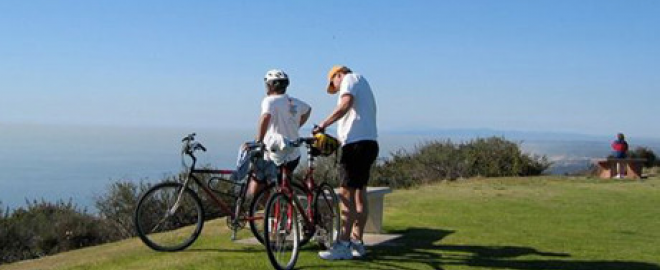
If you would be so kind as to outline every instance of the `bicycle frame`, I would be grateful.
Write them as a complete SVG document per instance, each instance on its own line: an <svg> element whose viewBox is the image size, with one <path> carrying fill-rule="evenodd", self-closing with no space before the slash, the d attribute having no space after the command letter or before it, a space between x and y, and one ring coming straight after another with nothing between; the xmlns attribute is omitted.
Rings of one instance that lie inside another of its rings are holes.
<svg viewBox="0 0 660 270"><path fill-rule="evenodd" d="M284 165L280 168L282 175L282 180L279 186L280 191L282 192L293 201L296 208L303 218L304 223L303 226L307 229L316 225L316 219L314 211L314 192L318 187L313 177L314 171L314 164L315 158L310 147L307 147L308 165L308 169L305 175L302 186L307 197L308 204L306 209L304 209L297 196L294 195L291 183L291 173ZM287 209L290 221L291 219L291 209Z"/></svg>
<svg viewBox="0 0 660 270"><path fill-rule="evenodd" d="M234 210L219 198L212 189L203 183L196 175L202 174L215 175L224 175L224 176L233 174L235 172L234 170L212 169L196 169L195 167L197 159L194 155L190 155L193 161L189 171L186 179L183 184L184 188L187 188L191 180L199 186L200 186L206 195L211 198L217 207L225 214L229 216L233 219L237 218L239 213ZM244 197L246 190L246 188L250 181L253 181L253 176L248 176L248 182L243 186L239 195L240 197ZM263 219L263 217L245 217L244 221L249 221ZM175 207L177 205L179 200L183 193L183 189L179 194L179 198L175 204Z"/></svg>

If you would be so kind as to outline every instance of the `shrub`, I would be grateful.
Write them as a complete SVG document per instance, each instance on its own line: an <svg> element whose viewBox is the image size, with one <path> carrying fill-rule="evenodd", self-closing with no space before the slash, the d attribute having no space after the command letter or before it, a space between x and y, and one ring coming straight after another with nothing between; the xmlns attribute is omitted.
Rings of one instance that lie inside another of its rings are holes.
<svg viewBox="0 0 660 270"><path fill-rule="evenodd" d="M645 164L644 162L644 167L649 168L657 165L658 164L656 155L655 154L650 148L644 147L637 147L632 151L630 153L630 157L633 158L641 158L646 159Z"/></svg>
<svg viewBox="0 0 660 270"><path fill-rule="evenodd" d="M420 144L411 151L399 150L390 154L390 158L378 160L372 169L370 185L375 186L388 186L392 188L406 188L441 180L454 180L460 178L475 177L532 176L541 174L552 165L545 156L538 156L522 153L518 144L499 137L477 139L462 143L455 143L450 140L438 141L428 141ZM316 164L315 178L317 182L324 180L338 187L338 170L335 157L328 158L318 158ZM295 174L296 179L302 179L306 166L302 166Z"/></svg>
<svg viewBox="0 0 660 270"><path fill-rule="evenodd" d="M113 240L118 240L136 236L133 221L133 214L139 198L140 194L144 193L151 186L143 182L138 184L128 181L118 181L109 185L104 194L95 196L94 201L100 217L105 220L112 229L112 233L109 237Z"/></svg>
<svg viewBox="0 0 660 270"><path fill-rule="evenodd" d="M316 183L319 184L323 182L326 182L333 186L339 186L338 178L338 153L336 153L327 157L315 157L315 165L314 178ZM294 180L299 183L303 180L308 167L307 164L300 164L296 170L293 175Z"/></svg>
<svg viewBox="0 0 660 270"><path fill-rule="evenodd" d="M11 214L6 213L0 221L2 230L0 234L0 263L4 263L39 257L88 246L100 244L108 241L107 235L109 231L107 224L97 217L87 213L86 210L81 210L71 202L60 201L53 203L42 201L27 202L27 207L14 210Z"/></svg>
<svg viewBox="0 0 660 270"><path fill-rule="evenodd" d="M479 176L488 177L517 176L530 176L542 174L551 164L546 157L532 156L522 153L518 144L511 142L499 137L481 138L462 143L454 143L449 140L441 141L430 141L416 147L414 151L410 153L402 150L392 154L392 158L375 167L374 178L374 183L384 184L393 187L408 187L444 179L451 180L462 178Z"/></svg>

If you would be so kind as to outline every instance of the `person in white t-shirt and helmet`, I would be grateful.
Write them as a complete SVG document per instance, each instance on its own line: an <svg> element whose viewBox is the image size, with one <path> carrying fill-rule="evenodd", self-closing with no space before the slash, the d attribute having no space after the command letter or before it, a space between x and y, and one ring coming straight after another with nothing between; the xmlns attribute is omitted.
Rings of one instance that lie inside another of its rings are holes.
<svg viewBox="0 0 660 270"><path fill-rule="evenodd" d="M300 160L300 152L298 147L291 147L286 144L286 141L293 141L299 138L299 130L307 121L311 113L311 107L306 103L285 93L289 84L289 76L283 71L278 69L268 70L264 78L266 89L266 96L261 103L261 114L258 125L255 141L264 143L266 149L264 159L274 162L278 166L285 166L290 172L294 171ZM267 179L256 179L256 181L251 181L248 188L248 194L253 195L265 186Z"/></svg>
<svg viewBox="0 0 660 270"><path fill-rule="evenodd" d="M378 155L379 147L377 140L376 105L375 99L369 83L362 75L354 73L348 68L344 66L334 66L328 74L329 84L326 91L330 94L339 93L337 105L331 114L315 128L314 133L323 132L325 128L336 122L338 123L338 138L342 146L339 171L341 184L339 190L341 210L342 228L338 240L329 250L319 252L319 256L323 259L330 260L351 259L355 257L364 257L366 253L362 239L367 219L368 209L366 194L366 187L369 180L370 170Z"/></svg>

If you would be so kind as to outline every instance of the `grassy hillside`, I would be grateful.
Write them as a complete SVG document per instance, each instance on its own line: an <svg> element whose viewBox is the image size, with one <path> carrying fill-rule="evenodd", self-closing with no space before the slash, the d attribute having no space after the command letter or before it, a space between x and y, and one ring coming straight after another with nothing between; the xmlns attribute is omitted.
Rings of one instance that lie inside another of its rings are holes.
<svg viewBox="0 0 660 270"><path fill-rule="evenodd" d="M301 255L297 265L299 269L573 269L624 269L660 269L660 179L653 178L642 181L617 181L577 178L540 177L536 178L509 178L477 179L432 185L410 190L398 190L386 197L385 229L389 233L403 234L403 238L369 249L369 259L337 262L325 262L316 257L317 248L310 244ZM271 269L263 247L232 243L223 220L216 220L206 224L199 241L186 251L175 253L160 253L152 251L135 239L79 250L41 259L0 266L2 270L21 269ZM241 235L249 236L246 229Z"/></svg>

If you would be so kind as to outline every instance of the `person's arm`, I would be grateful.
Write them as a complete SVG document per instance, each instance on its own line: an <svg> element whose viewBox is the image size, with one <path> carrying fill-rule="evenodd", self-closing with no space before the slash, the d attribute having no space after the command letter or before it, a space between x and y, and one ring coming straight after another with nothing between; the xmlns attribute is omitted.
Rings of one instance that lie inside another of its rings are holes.
<svg viewBox="0 0 660 270"><path fill-rule="evenodd" d="M319 124L319 128L322 130L326 128L334 123L341 118L350 110L353 105L353 96L350 94L343 94L340 99L340 103L334 110L324 121Z"/></svg>
<svg viewBox="0 0 660 270"><path fill-rule="evenodd" d="M259 142L263 142L268 126L270 122L271 117L270 113L265 113L261 115L260 120L258 126L257 137L254 139Z"/></svg>
<svg viewBox="0 0 660 270"><path fill-rule="evenodd" d="M309 108L309 110L305 113L302 115L301 116L300 123L300 127L301 127L306 123L309 118L310 114L311 116L311 110L313 109Z"/></svg>

